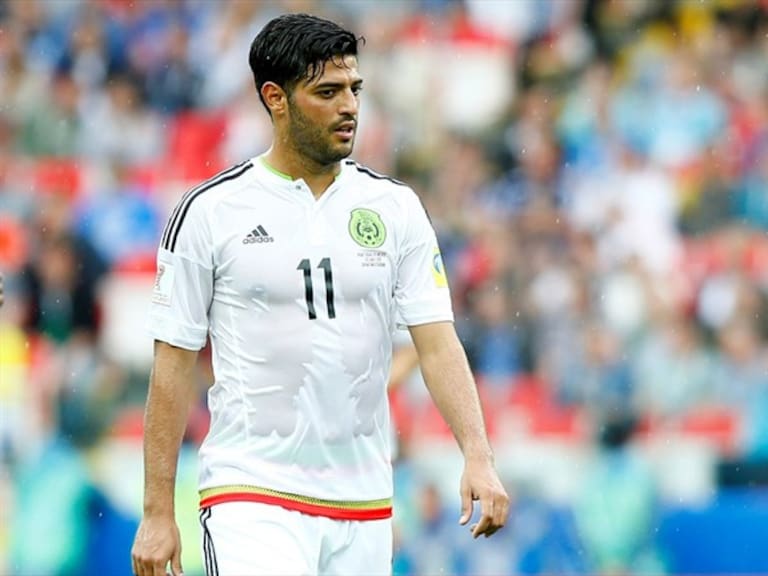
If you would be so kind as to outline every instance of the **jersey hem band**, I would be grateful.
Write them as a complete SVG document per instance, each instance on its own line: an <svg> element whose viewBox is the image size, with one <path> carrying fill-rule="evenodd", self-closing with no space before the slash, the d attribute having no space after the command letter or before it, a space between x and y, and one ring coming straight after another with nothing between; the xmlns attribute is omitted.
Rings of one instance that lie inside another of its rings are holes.
<svg viewBox="0 0 768 576"><path fill-rule="evenodd" d="M253 486L241 485L233 485L206 489L200 491L200 509L227 502L238 502L246 501L279 506L291 510L314 516L321 516L338 520L357 520L361 521L387 519L392 517L392 498L361 501L344 501L326 500Z"/></svg>

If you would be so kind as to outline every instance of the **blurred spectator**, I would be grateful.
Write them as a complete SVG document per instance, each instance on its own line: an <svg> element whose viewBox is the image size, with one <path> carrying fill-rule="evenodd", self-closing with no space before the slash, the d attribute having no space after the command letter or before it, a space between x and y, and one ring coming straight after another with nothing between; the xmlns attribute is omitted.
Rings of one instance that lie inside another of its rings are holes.
<svg viewBox="0 0 768 576"><path fill-rule="evenodd" d="M735 200L739 185L737 178L737 174L722 153L722 144L719 149L713 149L702 161L702 166L697 172L696 180L691 185L692 189L688 190L689 198L680 218L680 227L687 235L695 235L710 232L715 232L726 227L734 218L736 206Z"/></svg>
<svg viewBox="0 0 768 576"><path fill-rule="evenodd" d="M199 96L203 78L190 62L189 47L189 34L187 30L180 22L171 25L169 30L166 34L166 44L163 54L148 71L146 81L146 89L150 106L165 114L173 114L195 107Z"/></svg>
<svg viewBox="0 0 768 576"><path fill-rule="evenodd" d="M419 531L401 544L400 553L407 561L411 575L444 573L460 575L469 574L467 565L466 550L467 535L466 528L461 527L446 508L440 493L435 485L427 483L423 485L415 504L419 507Z"/></svg>
<svg viewBox="0 0 768 576"><path fill-rule="evenodd" d="M39 332L55 342L62 344L74 337L94 338L97 331L96 286L86 278L78 274L78 258L74 238L67 236L45 238L39 247L38 255L25 272L24 278L30 309L27 326L30 330Z"/></svg>
<svg viewBox="0 0 768 576"><path fill-rule="evenodd" d="M604 412L621 410L632 406L635 393L635 381L629 365L622 351L621 343L616 332L603 324L595 323L584 327L575 347L579 351L573 358L574 364L570 366L560 381L556 383L559 402L566 404L574 404L587 407L591 413L596 415Z"/></svg>
<svg viewBox="0 0 768 576"><path fill-rule="evenodd" d="M678 315L665 316L658 324L651 326L639 345L633 361L633 369L638 381L638 400L641 413L662 421L679 417L713 401L713 371L715 363L705 348L698 328L690 318Z"/></svg>
<svg viewBox="0 0 768 576"><path fill-rule="evenodd" d="M116 161L112 166L111 177L107 182L108 192L87 199L78 206L73 225L74 230L95 250L100 258L109 266L116 266L136 255L154 254L157 237L161 234L163 223L156 200L152 199L149 192L134 180L130 166Z"/></svg>
<svg viewBox="0 0 768 576"><path fill-rule="evenodd" d="M768 141L764 137L756 151L755 165L746 175L739 185L733 198L732 215L748 226L765 231L768 230L768 197L765 193L768 183Z"/></svg>
<svg viewBox="0 0 768 576"><path fill-rule="evenodd" d="M14 27L7 27L0 38L0 105L0 110L2 114L14 127L20 125L30 109L35 107L45 96L47 88L47 77L42 71L33 69L25 53L25 40L21 30Z"/></svg>
<svg viewBox="0 0 768 576"><path fill-rule="evenodd" d="M760 339L753 321L748 318L737 318L718 329L717 335L717 347L716 363L713 372L718 397L727 405L746 411L760 406L762 398L768 389L768 355L764 347L760 345Z"/></svg>
<svg viewBox="0 0 768 576"><path fill-rule="evenodd" d="M708 274L703 280L699 289L696 305L696 313L699 320L708 330L717 331L733 321L743 317L752 317L759 313L760 297L757 288L748 276L746 268L746 259L747 249L750 238L741 227L732 226L719 231L715 237L716 241L710 249L716 260Z"/></svg>
<svg viewBox="0 0 768 576"><path fill-rule="evenodd" d="M596 235L598 252L604 266L610 268L624 263L633 258L639 258L645 270L662 279L672 271L678 260L680 250L676 219L678 210L674 182L669 174L634 149L614 144L609 166L599 166L578 176L570 193L568 210L574 226Z"/></svg>
<svg viewBox="0 0 768 576"><path fill-rule="evenodd" d="M81 126L80 107L80 89L68 69L60 69L53 77L43 99L25 110L21 123L19 148L22 153L32 156L62 156L71 157L77 154Z"/></svg>
<svg viewBox="0 0 768 576"><path fill-rule="evenodd" d="M638 259L630 257L627 261L614 267L603 275L600 284L596 286L600 294L600 303L596 306L606 326L617 334L621 341L629 345L645 329L647 324L652 320L656 305L653 288L654 284L651 279L646 267L640 265Z"/></svg>
<svg viewBox="0 0 768 576"><path fill-rule="evenodd" d="M631 441L635 430L634 418L621 412L612 412L601 420L594 460L590 462L587 478L575 505L575 518L580 530L588 559L592 566L595 574L617 576L636 574L664 574L665 570L653 540L653 527L657 519L657 493L652 474L646 464L633 449Z"/></svg>
<svg viewBox="0 0 768 576"><path fill-rule="evenodd" d="M470 306L471 316L474 320L464 331L464 335L471 343L471 347L467 352L473 370L478 378L491 389L501 393L509 386L513 378L523 370L522 357L523 338L522 330L513 324L513 316L508 309L507 292L502 279L491 278L473 290L470 295Z"/></svg>
<svg viewBox="0 0 768 576"><path fill-rule="evenodd" d="M252 79L243 65L247 60L251 42L260 28L268 19L272 7L268 3L250 2L246 0L235 0L226 4L222 9L212 11L204 26L200 31L198 40L199 46L194 54L194 59L200 62L206 73L203 79L201 101L205 106L214 107L226 106L244 87L252 85Z"/></svg>
<svg viewBox="0 0 768 576"><path fill-rule="evenodd" d="M36 458L20 467L16 483L16 498L11 535L10 562L12 573L25 574L48 574L66 576L80 574L86 559L89 482L87 466L81 454L61 438L50 442ZM42 539L47 543L44 547L40 545Z"/></svg>
<svg viewBox="0 0 768 576"><path fill-rule="evenodd" d="M61 345L73 337L83 338L93 343L98 329L98 313L97 290L99 281L107 269L103 260L88 241L73 233L72 225L71 206L68 199L60 193L53 192L48 195L45 209L39 213L36 222L38 228L33 253L22 274L23 289L27 310L25 326L28 330L42 334Z"/></svg>
<svg viewBox="0 0 768 576"><path fill-rule="evenodd" d="M0 282L3 292L0 309L0 486L5 480L2 476L7 467L16 462L20 454L33 447L34 443L28 431L30 406L31 356L26 336L20 327L22 312L18 289L6 276Z"/></svg>
<svg viewBox="0 0 768 576"><path fill-rule="evenodd" d="M91 160L108 164L113 163L132 165L142 165L157 159L163 148L164 140L160 120L153 111L145 106L139 78L129 72L110 74L106 82L103 92L93 97L82 117L82 130L78 144L83 155Z"/></svg>
<svg viewBox="0 0 768 576"><path fill-rule="evenodd" d="M124 67L124 63L120 61L120 51L110 46L110 39L113 43L115 38L114 30L98 11L84 7L72 15L72 21L66 50L58 62L58 68L65 70L69 70L75 82L86 96L101 90L110 75ZM111 38L107 35L112 32Z"/></svg>
<svg viewBox="0 0 768 576"><path fill-rule="evenodd" d="M480 194L478 208L486 210L497 217L510 217L524 214L543 204L551 210L555 210L562 205L563 199L562 177L559 146L552 136L540 127L535 125L529 126L521 125L513 138L513 148L518 164L500 180L494 183ZM540 100L547 102L548 94L532 91L527 94L525 101L528 106L521 113L538 119L547 113L539 109L543 105Z"/></svg>
<svg viewBox="0 0 768 576"><path fill-rule="evenodd" d="M702 67L695 61L696 57L683 45L679 45L664 56L669 60L662 69L664 74L657 89L652 94L650 116L652 122L646 125L649 156L659 164L672 167L685 166L702 155L714 142L725 126L726 111L723 103L707 83L708 78L701 73Z"/></svg>
<svg viewBox="0 0 768 576"><path fill-rule="evenodd" d="M582 542L577 530L573 513L570 509L551 505L542 498L535 495L537 491L534 487L524 487L515 493L515 504L512 511L510 529L512 542L507 546L513 549L518 557L516 570L509 570L509 572L525 575L544 574L559 574L568 575L589 573L589 560L585 558Z"/></svg>
<svg viewBox="0 0 768 576"><path fill-rule="evenodd" d="M574 89L564 96L562 109L556 120L556 129L563 147L563 158L570 166L572 171L576 171L580 176L589 175L598 176L615 161L614 155L617 137L611 118L612 93L611 86L613 70L607 62L600 60L590 63L581 76L576 79ZM594 184L599 184L599 178L594 178ZM590 189L583 192L589 193Z"/></svg>
<svg viewBox="0 0 768 576"><path fill-rule="evenodd" d="M10 564L13 574L48 574L66 576L84 573L88 562L89 542L93 535L90 523L90 509L94 496L94 487L85 450L91 448L101 439L107 417L99 396L81 388L74 392L69 388L62 388L56 395L58 401L53 401L52 429L38 452L22 455L18 471L14 476L17 497L11 517L12 524L10 552ZM43 539L47 545L40 546Z"/></svg>

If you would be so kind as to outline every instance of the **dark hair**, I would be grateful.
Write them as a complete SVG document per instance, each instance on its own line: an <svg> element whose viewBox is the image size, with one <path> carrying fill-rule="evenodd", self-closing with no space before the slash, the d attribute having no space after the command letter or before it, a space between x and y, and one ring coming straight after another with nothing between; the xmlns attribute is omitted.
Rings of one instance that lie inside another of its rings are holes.
<svg viewBox="0 0 768 576"><path fill-rule="evenodd" d="M274 82L288 92L302 79L311 80L322 73L324 63L330 60L350 55L357 56L359 38L334 22L306 14L287 14L275 18L265 25L252 42L249 54L249 62L259 97L266 107L260 91L265 82Z"/></svg>
<svg viewBox="0 0 768 576"><path fill-rule="evenodd" d="M633 437L638 425L637 418L631 414L622 411L603 416L603 420L598 433L598 444L603 448L607 450L618 450L625 446Z"/></svg>

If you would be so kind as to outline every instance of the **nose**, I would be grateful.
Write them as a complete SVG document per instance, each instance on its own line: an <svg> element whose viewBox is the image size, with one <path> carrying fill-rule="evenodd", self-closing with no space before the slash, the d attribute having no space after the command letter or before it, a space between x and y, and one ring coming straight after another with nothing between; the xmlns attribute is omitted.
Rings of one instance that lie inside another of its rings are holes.
<svg viewBox="0 0 768 576"><path fill-rule="evenodd" d="M355 94L351 88L350 88L343 91L340 99L339 110L339 114L356 117L359 109L359 97Z"/></svg>

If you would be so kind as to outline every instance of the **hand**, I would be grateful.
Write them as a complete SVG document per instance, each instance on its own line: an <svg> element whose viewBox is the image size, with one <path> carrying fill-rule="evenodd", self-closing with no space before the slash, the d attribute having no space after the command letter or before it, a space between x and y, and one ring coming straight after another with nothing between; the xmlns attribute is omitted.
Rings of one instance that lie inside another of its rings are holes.
<svg viewBox="0 0 768 576"><path fill-rule="evenodd" d="M473 537L476 538L484 534L487 538L504 526L508 515L509 507L509 498L500 480L491 460L466 460L461 482L461 489L462 513L459 523L465 526L472 516L474 500L480 500L481 516L478 522L471 527Z"/></svg>
<svg viewBox="0 0 768 576"><path fill-rule="evenodd" d="M183 576L180 560L181 552L181 542L178 528L173 517L145 516L142 520L137 532L131 552L133 571L136 576L166 576L166 568L169 561L171 564L171 575L176 576Z"/></svg>

